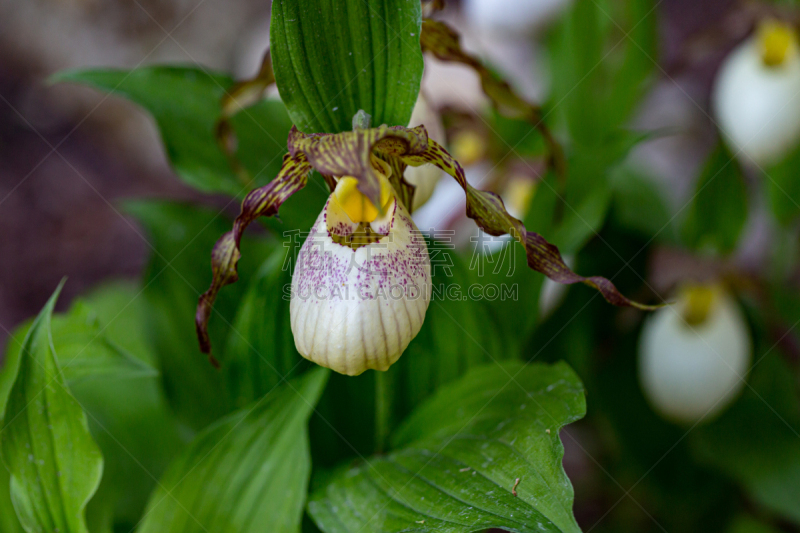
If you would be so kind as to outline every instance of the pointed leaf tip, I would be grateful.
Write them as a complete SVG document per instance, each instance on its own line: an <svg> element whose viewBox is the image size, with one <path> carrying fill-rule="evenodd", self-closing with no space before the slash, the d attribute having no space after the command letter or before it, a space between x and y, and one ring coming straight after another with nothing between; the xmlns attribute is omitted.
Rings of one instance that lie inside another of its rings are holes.
<svg viewBox="0 0 800 533"><path fill-rule="evenodd" d="M10 492L13 505L21 524L26 531L61 531L67 533L87 533L84 512L85 506L99 485L103 469L103 458L89 431L85 413L68 389L53 349L51 319L54 307L66 280L62 280L30 328L23 342L17 373L8 398L4 418L5 426L0 434L0 453L10 473Z"/></svg>

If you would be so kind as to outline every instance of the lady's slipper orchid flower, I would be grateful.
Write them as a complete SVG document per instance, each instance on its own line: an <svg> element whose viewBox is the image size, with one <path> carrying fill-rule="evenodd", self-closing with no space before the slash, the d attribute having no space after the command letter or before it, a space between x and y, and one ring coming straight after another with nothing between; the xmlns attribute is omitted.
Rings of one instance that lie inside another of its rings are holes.
<svg viewBox="0 0 800 533"><path fill-rule="evenodd" d="M309 359L342 373L357 374L368 368L385 369L396 360L421 327L429 297L430 266L426 247L409 216L409 206L413 205L414 188L403 177L406 167L432 164L454 177L466 194L467 213L486 233L496 236L510 234L525 247L528 266L561 283L584 283L597 289L612 304L648 308L624 298L607 278L578 276L566 266L557 248L535 233L527 230L521 221L508 214L499 195L477 190L467 183L463 169L440 144L430 138L424 126L410 128L384 125L374 128L356 127L353 131L334 134L304 134L293 128L289 135L288 148L281 171L272 182L247 194L232 230L221 237L212 251L212 285L200 298L195 320L201 348L213 361L207 327L213 302L220 288L236 280L240 241L244 230L257 217L275 215L283 202L305 185L312 168L324 176L332 192L300 253L300 263L294 273L291 315L297 350ZM366 298L345 299L304 297L319 284L351 291L362 291ZM369 298L384 288L385 300ZM327 261L332 268L321 270Z"/></svg>
<svg viewBox="0 0 800 533"><path fill-rule="evenodd" d="M711 420L733 401L744 386L744 378L750 365L752 346L746 322L735 300L719 286L687 286L681 292L676 305L661 309L651 316L645 324L640 338L639 355L639 377L645 395L656 410L669 419L688 424Z"/></svg>
<svg viewBox="0 0 800 533"><path fill-rule="evenodd" d="M292 330L298 352L308 359L343 374L357 375L368 369L386 370L396 361L421 328L430 298L431 286L430 262L426 244L405 207L397 201L387 178L391 171L387 164L375 157L372 164L380 179L380 210L357 189L357 181L350 177L341 177L300 251L292 281L292 294L290 308Z"/></svg>
<svg viewBox="0 0 800 533"><path fill-rule="evenodd" d="M774 21L765 21L760 26L756 34L733 50L725 60L719 72L712 97L717 120L721 130L734 152L740 152L758 165L775 163L788 153L800 140L800 53L796 31L786 24Z"/></svg>

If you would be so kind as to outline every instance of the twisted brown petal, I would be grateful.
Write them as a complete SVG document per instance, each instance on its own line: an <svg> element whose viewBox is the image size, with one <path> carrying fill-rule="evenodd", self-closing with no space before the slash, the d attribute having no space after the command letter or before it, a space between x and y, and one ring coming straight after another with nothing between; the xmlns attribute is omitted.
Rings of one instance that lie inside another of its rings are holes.
<svg viewBox="0 0 800 533"><path fill-rule="evenodd" d="M240 214L235 220L233 229L222 236L215 245L212 251L212 283L208 290L200 296L195 319L196 329L201 351L206 353L214 366L219 366L211 351L211 345L207 327L215 298L221 288L238 280L237 264L241 255L239 248L242 235L246 227L259 216L274 216L283 202L306 185L311 166L301 152L293 156L289 154L284 156L283 165L278 175L268 184L263 187L252 190L244 199Z"/></svg>
<svg viewBox="0 0 800 533"><path fill-rule="evenodd" d="M421 38L422 49L431 53L440 60L464 64L476 71L480 78L483 90L494 106L498 111L507 116L528 121L542 134L550 152L554 167L560 176L565 172L565 163L562 149L542 120L540 107L530 103L518 96L507 82L498 78L483 65L478 59L462 50L457 32L443 22L425 18L422 23Z"/></svg>
<svg viewBox="0 0 800 533"><path fill-rule="evenodd" d="M506 210L501 198L495 193L477 190L467 182L463 169L455 159L439 144L429 138L427 150L420 154L409 154L402 156L406 163L415 166L426 163L434 164L455 178L464 190L467 198L467 216L475 221L486 233L496 236L510 234L525 247L528 266L555 281L564 284L583 283L598 290L609 303L620 306L628 306L649 310L658 307L640 304L627 298L618 291L611 281L600 276L584 277L573 272L565 263L557 247L546 241L541 235L527 230L522 222L509 214Z"/></svg>

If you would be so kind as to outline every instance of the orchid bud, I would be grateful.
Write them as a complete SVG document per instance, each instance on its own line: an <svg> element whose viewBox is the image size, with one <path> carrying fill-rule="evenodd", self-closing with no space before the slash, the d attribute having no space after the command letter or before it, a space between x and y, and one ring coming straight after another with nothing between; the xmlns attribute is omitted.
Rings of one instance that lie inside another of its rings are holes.
<svg viewBox="0 0 800 533"><path fill-rule="evenodd" d="M800 57L796 33L793 28L780 22L766 21L761 24L755 35L740 45L729 54L720 69L712 96L714 109L720 129L734 153L738 152L759 165L775 163L788 153L800 139Z"/></svg>
<svg viewBox="0 0 800 533"><path fill-rule="evenodd" d="M290 308L291 325L297 350L303 357L342 374L357 375L368 369L387 370L400 356L422 326L430 298L431 284L430 261L425 240L418 231L405 207L397 201L387 178L391 172L387 165L375 157L373 164L379 172L381 184L380 209L359 191L355 178L341 177L299 253L293 278Z"/></svg>
<svg viewBox="0 0 800 533"><path fill-rule="evenodd" d="M742 389L751 358L751 342L746 322L735 300L719 286L692 286L684 289L675 304L656 311L645 323L639 342L639 379L645 395L654 408L666 418L688 424L710 420L728 406Z"/></svg>

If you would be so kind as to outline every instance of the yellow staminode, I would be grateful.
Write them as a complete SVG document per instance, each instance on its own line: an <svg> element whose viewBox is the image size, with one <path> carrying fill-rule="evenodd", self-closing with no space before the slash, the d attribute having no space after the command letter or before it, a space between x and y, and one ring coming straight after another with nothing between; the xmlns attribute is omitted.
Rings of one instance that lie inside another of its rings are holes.
<svg viewBox="0 0 800 533"><path fill-rule="evenodd" d="M782 22L772 20L768 20L761 23L758 30L762 59L765 65L770 66L780 66L789 58L794 56L797 52L798 45L797 40L797 36L792 27Z"/></svg>
<svg viewBox="0 0 800 533"><path fill-rule="evenodd" d="M682 289L681 294L682 299L686 302L683 311L683 318L688 324L693 326L702 324L707 318L717 301L721 291L717 285L688 285Z"/></svg>
<svg viewBox="0 0 800 533"><path fill-rule="evenodd" d="M351 221L355 223L364 222L368 223L373 221L381 214L374 204L364 195L357 189L358 179L351 177L341 177L334 192L334 198L339 205L347 214ZM388 208L393 197L393 191L391 186L383 176L380 176L380 193L381 211L385 212Z"/></svg>

